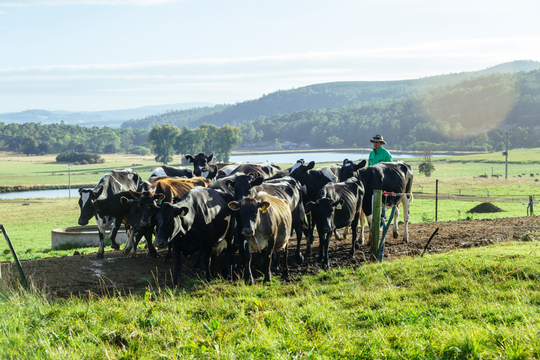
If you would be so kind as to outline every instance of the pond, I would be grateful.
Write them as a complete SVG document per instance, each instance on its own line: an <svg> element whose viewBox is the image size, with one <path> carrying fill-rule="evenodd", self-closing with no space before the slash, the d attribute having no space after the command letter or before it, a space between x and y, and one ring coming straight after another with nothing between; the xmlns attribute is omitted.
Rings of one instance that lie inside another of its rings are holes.
<svg viewBox="0 0 540 360"><path fill-rule="evenodd" d="M294 164L297 160L302 159L307 162L313 161L318 162L338 162L340 163L345 159L356 161L368 158L370 152L300 152L298 153L276 153L244 155L235 154L230 157L230 162L248 162L252 163L261 162L272 162L276 164L280 164L285 163ZM407 154L392 154L393 159L403 159L420 156L419 155ZM434 157L438 155L433 155Z"/></svg>
<svg viewBox="0 0 540 360"><path fill-rule="evenodd" d="M78 189L70 189L72 190L66 189L44 190L28 191L20 192L0 193L0 199L15 199L22 198L20 199L41 198L57 198L70 197L79 197Z"/></svg>

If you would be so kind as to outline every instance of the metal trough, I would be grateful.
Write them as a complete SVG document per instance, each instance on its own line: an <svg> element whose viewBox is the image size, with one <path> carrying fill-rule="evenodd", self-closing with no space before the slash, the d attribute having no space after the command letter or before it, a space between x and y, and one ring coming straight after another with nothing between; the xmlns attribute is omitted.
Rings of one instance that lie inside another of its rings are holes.
<svg viewBox="0 0 540 360"><path fill-rule="evenodd" d="M99 246L99 237L97 225L88 225L86 226L79 226L59 228L53 229L51 232L51 237L52 241L51 248L54 249L58 246L66 243L79 244L83 247L95 247ZM125 228L123 224L117 232L116 241L118 243L126 243L128 239ZM107 236L109 235L110 227L106 231Z"/></svg>

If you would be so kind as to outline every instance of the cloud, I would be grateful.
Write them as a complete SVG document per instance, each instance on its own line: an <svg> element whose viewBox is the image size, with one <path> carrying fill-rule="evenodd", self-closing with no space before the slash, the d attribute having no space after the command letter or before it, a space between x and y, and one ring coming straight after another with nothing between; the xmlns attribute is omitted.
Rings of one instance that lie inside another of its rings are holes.
<svg viewBox="0 0 540 360"><path fill-rule="evenodd" d="M459 40L419 43L406 47L389 47L370 50L358 49L353 51L335 52L316 52L271 56L150 61L133 63L43 66L18 68L0 69L0 97L3 105L11 108L0 108L0 112L31 108L60 108L68 110L100 110L130 107L134 104L156 105L166 103L201 101L219 103L232 103L256 98L273 91L321 83L341 81L375 81L411 79L458 72L480 70L502 63L517 60L540 60L540 36L532 37Z"/></svg>
<svg viewBox="0 0 540 360"><path fill-rule="evenodd" d="M139 5L144 6L153 5L183 1L184 0L19 0L15 1L11 0L0 0L0 7L18 7L41 6L55 6L62 5L60 6L71 5Z"/></svg>

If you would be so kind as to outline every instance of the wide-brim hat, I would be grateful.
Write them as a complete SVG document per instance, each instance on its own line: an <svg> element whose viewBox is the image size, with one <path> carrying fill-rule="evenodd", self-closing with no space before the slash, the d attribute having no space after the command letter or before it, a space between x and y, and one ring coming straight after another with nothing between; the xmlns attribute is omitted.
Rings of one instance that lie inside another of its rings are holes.
<svg viewBox="0 0 540 360"><path fill-rule="evenodd" d="M371 143L376 142L382 142L380 143L385 144L387 143L383 140L383 136L379 134L377 134L373 137L374 138L370 140Z"/></svg>

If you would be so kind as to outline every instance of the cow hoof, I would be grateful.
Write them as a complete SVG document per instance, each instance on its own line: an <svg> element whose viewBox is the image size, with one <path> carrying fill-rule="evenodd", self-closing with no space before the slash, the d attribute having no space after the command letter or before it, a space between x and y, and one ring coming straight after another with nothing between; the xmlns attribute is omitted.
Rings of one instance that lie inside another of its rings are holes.
<svg viewBox="0 0 540 360"><path fill-rule="evenodd" d="M99 253L99 251L96 256L97 259L102 259L104 258L104 254L103 253Z"/></svg>
<svg viewBox="0 0 540 360"><path fill-rule="evenodd" d="M111 246L112 249L116 250L120 250L120 245L116 243L112 243Z"/></svg>
<svg viewBox="0 0 540 360"><path fill-rule="evenodd" d="M398 232L394 232L393 234L393 238L396 239L399 237L399 233Z"/></svg>
<svg viewBox="0 0 540 360"><path fill-rule="evenodd" d="M149 251L147 254L147 258L148 257L156 258L158 255L156 251L152 252L153 251Z"/></svg>
<svg viewBox="0 0 540 360"><path fill-rule="evenodd" d="M355 242L355 247L356 249L360 249L360 243L359 242Z"/></svg>
<svg viewBox="0 0 540 360"><path fill-rule="evenodd" d="M136 256L136 252L131 252L127 254L127 258L135 258Z"/></svg>
<svg viewBox="0 0 540 360"><path fill-rule="evenodd" d="M297 256L296 254L296 260L297 264L302 264L304 261L304 257L302 255L298 254Z"/></svg>

